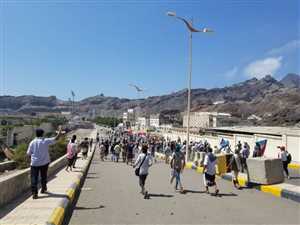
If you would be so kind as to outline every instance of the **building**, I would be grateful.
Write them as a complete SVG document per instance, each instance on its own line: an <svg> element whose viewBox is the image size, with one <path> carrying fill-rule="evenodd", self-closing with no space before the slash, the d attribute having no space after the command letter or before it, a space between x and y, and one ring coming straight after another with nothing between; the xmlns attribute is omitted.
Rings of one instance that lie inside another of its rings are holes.
<svg viewBox="0 0 300 225"><path fill-rule="evenodd" d="M158 128L160 125L160 114L155 114L157 115L150 115L150 119L149 123L150 127L153 127Z"/></svg>
<svg viewBox="0 0 300 225"><path fill-rule="evenodd" d="M148 129L150 126L150 118L148 117L138 117L137 122L138 128L141 129Z"/></svg>
<svg viewBox="0 0 300 225"><path fill-rule="evenodd" d="M123 124L124 124L129 127L130 126L135 126L136 122L136 118L134 117L136 117L135 110L133 109L128 109L126 113L125 111L123 114Z"/></svg>
<svg viewBox="0 0 300 225"><path fill-rule="evenodd" d="M232 125L231 116L231 115L227 113L209 112L191 112L190 117L190 127L193 128L202 128L217 127L228 126ZM187 115L186 113L183 117L183 127L187 127Z"/></svg>

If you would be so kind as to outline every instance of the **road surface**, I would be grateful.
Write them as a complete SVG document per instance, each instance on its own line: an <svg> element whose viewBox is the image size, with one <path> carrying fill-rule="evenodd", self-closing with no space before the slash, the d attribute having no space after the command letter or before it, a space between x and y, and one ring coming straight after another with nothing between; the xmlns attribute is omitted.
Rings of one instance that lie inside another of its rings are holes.
<svg viewBox="0 0 300 225"><path fill-rule="evenodd" d="M299 203L266 194L253 189L234 190L230 182L218 178L221 196L215 197L203 193L204 189L201 175L191 170L185 170L183 182L186 190L186 194L175 193L174 189L169 183L169 176L170 172L169 167L161 162L157 163L151 168L149 176L147 180L147 188L151 196L149 200L145 200L139 192L138 180L132 168L122 163L100 162L98 154L96 154L93 160L86 180L76 206L74 208L73 214L68 222L72 225L79 224L300 224L300 207Z"/></svg>

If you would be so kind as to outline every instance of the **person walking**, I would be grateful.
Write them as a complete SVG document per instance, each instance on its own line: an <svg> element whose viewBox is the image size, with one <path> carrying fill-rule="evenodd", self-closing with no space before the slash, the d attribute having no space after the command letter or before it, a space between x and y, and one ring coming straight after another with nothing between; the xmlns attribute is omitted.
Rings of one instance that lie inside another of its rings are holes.
<svg viewBox="0 0 300 225"><path fill-rule="evenodd" d="M176 192L178 189L178 185L180 189L180 193L182 193L184 192L183 187L181 181L181 173L183 172L185 165L185 159L184 155L180 150L180 145L177 145L175 149L175 152L172 154L172 158L170 163L171 167L171 178L170 183L172 184L174 180L174 178L176 179L175 190Z"/></svg>
<svg viewBox="0 0 300 225"><path fill-rule="evenodd" d="M100 141L100 135L101 134L97 133L96 138L96 143L97 145Z"/></svg>
<svg viewBox="0 0 300 225"><path fill-rule="evenodd" d="M44 130L40 129L36 129L36 138L31 141L27 150L27 155L31 157L31 188L33 200L38 198L38 184L39 174L41 174L41 184L42 188L41 193L46 193L47 191L47 176L48 166L50 162L49 150L49 146L54 144L58 140L62 133L61 131L61 127L60 126L57 136L52 138L44 138Z"/></svg>
<svg viewBox="0 0 300 225"><path fill-rule="evenodd" d="M254 148L253 154L253 158L260 157L261 157L261 155L260 151L261 153L260 148L259 142L258 144L257 142Z"/></svg>
<svg viewBox="0 0 300 225"><path fill-rule="evenodd" d="M133 142L130 142L127 147L127 160L126 162L128 166L129 162L131 166L133 162L133 152L134 146Z"/></svg>
<svg viewBox="0 0 300 225"><path fill-rule="evenodd" d="M70 168L70 171L72 171L72 167L75 155L77 151L76 137L77 139L76 135L73 135L71 140L70 141L67 146L67 157L68 163L66 169L67 173L68 172Z"/></svg>
<svg viewBox="0 0 300 225"><path fill-rule="evenodd" d="M88 138L85 138L84 141L81 142L80 147L82 155L82 157L84 160L87 159L89 147L89 143Z"/></svg>
<svg viewBox="0 0 300 225"><path fill-rule="evenodd" d="M164 148L165 159L165 163L168 164L169 164L169 159L172 155L172 151L170 145L170 143L167 143L165 149Z"/></svg>
<svg viewBox="0 0 300 225"><path fill-rule="evenodd" d="M241 159L240 157L241 163L241 171L243 174L246 169L247 171L247 158L249 158L250 153L250 149L248 144L246 143L248 142L245 142L242 149L241 154Z"/></svg>
<svg viewBox="0 0 300 225"><path fill-rule="evenodd" d="M280 153L278 154L278 158L280 158L283 164L283 169L288 179L290 179L290 177L288 169L288 165L291 161L291 157L290 153L287 152L285 147L283 146L278 146L279 150L280 148Z"/></svg>
<svg viewBox="0 0 300 225"><path fill-rule="evenodd" d="M122 160L124 164L126 161L127 149L126 151L127 147L127 143L126 140L123 140L122 147L121 145L121 150Z"/></svg>
<svg viewBox="0 0 300 225"><path fill-rule="evenodd" d="M90 138L89 145L90 153L92 150L93 142L93 138Z"/></svg>
<svg viewBox="0 0 300 225"><path fill-rule="evenodd" d="M77 150L75 154L73 159L73 163L72 167L75 168L76 168L76 164L78 157L78 153L80 152L80 148L78 147L77 146Z"/></svg>
<svg viewBox="0 0 300 225"><path fill-rule="evenodd" d="M139 185L141 188L141 194L143 194L145 199L146 197L147 199L148 193L145 188L145 184L149 171L149 167L151 167L153 162L152 156L148 154L148 147L147 145L143 145L142 147L142 151L138 156L133 166L135 168L137 167L136 171L135 169L135 173L138 177L139 175Z"/></svg>
<svg viewBox="0 0 300 225"><path fill-rule="evenodd" d="M242 144L241 141L238 141L238 143L236 147L239 152L241 152L242 148Z"/></svg>
<svg viewBox="0 0 300 225"><path fill-rule="evenodd" d="M205 157L204 162L204 184L206 188L206 191L209 195L209 187L215 186L215 195L217 196L219 192L216 181L215 182L216 168L217 159L216 157L212 152L212 148L208 148L207 151L208 151Z"/></svg>
<svg viewBox="0 0 300 225"><path fill-rule="evenodd" d="M120 143L118 142L117 142L114 148L115 159L115 163L116 161L118 163L120 155L121 149Z"/></svg>
<svg viewBox="0 0 300 225"><path fill-rule="evenodd" d="M240 189L240 186L238 181L239 169L241 166L241 157L239 152L240 152L238 148L235 151L235 152L233 156L232 155L228 166L231 169L232 173L232 182L234 186L236 189Z"/></svg>
<svg viewBox="0 0 300 225"><path fill-rule="evenodd" d="M105 145L102 141L99 148L100 152L100 160L103 161L104 161L106 150L106 149Z"/></svg>

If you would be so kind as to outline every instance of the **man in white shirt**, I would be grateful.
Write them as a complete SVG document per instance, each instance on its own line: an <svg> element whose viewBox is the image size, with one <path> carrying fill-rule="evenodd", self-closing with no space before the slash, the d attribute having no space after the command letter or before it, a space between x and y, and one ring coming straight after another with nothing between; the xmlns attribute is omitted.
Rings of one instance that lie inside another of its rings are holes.
<svg viewBox="0 0 300 225"><path fill-rule="evenodd" d="M146 145L145 144L142 148L142 153L139 154L133 167L135 168L135 167L139 168L139 184L141 188L141 192L145 197L146 199L147 195L147 191L145 191L145 182L148 175L148 171L150 166L151 168L153 161L153 160L150 154L148 154L148 146Z"/></svg>
<svg viewBox="0 0 300 225"><path fill-rule="evenodd" d="M217 158L216 157L212 152L212 148L208 147L208 152L205 157L204 162L204 184L206 188L206 192L209 193L209 186L215 186L215 195L218 195L219 191L217 185L215 181L216 169Z"/></svg>
<svg viewBox="0 0 300 225"><path fill-rule="evenodd" d="M30 142L27 152L27 153L31 158L31 187L33 196L33 200L38 198L38 184L39 172L41 175L41 182L42 188L41 193L45 193L47 190L47 176L48 166L50 162L49 149L49 145L53 144L58 140L61 135L61 127L56 137L50 138L45 138L43 137L44 133L44 130L40 129L36 129L36 138Z"/></svg>
<svg viewBox="0 0 300 225"><path fill-rule="evenodd" d="M278 146L279 150L280 148L280 154L279 152L278 157L282 160L284 172L286 173L288 179L290 179L288 168L288 163L289 165L288 159L288 155L289 153L287 152L285 147L283 146Z"/></svg>

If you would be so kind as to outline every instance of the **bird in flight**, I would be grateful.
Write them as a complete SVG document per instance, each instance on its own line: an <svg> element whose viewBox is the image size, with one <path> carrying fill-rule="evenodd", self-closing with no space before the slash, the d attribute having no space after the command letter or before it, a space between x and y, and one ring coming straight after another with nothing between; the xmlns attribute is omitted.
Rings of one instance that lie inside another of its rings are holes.
<svg viewBox="0 0 300 225"><path fill-rule="evenodd" d="M142 89L136 85L132 84L129 84L129 86L135 88L137 92L143 92L146 91Z"/></svg>

